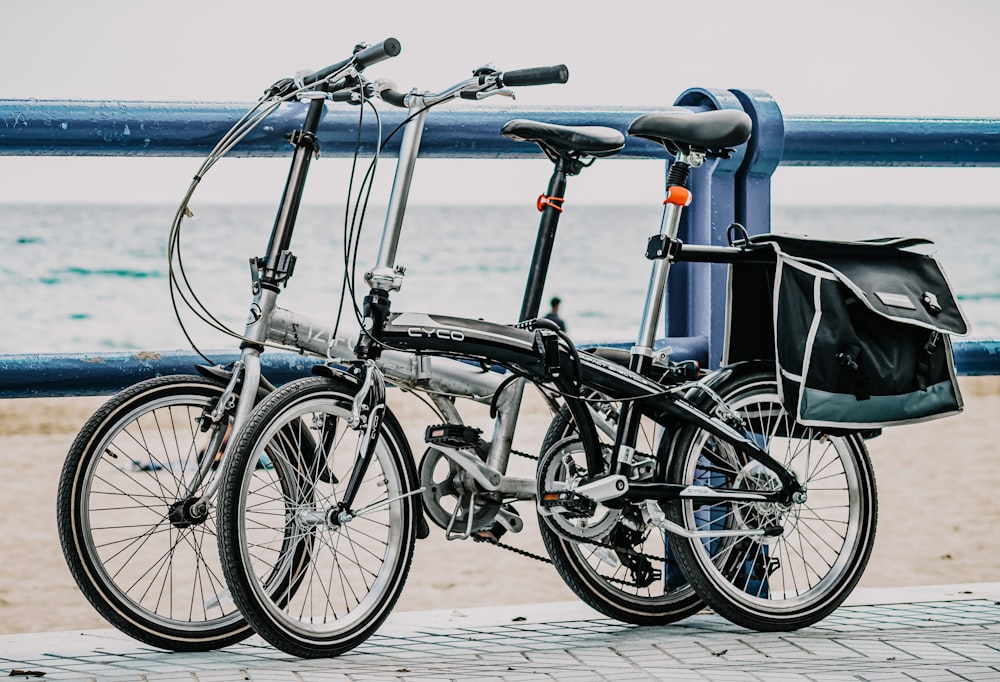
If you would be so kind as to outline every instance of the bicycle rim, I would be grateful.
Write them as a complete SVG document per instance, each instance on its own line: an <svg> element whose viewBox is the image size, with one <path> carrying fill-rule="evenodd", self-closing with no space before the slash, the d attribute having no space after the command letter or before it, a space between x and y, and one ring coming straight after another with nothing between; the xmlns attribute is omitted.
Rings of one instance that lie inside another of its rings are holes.
<svg viewBox="0 0 1000 682"><path fill-rule="evenodd" d="M773 379L734 392L727 401L731 409L742 417L751 437L775 459L790 469L806 488L807 500L788 504L727 501L712 504L683 499L670 504L671 519L688 529L707 534L691 540L677 537L682 564L704 599L724 616L737 623L757 630L782 630L803 627L828 615L849 594L865 567L874 539L876 502L873 476L862 439L853 435L832 435L796 424L782 407ZM721 489L772 491L781 487L775 475L758 463L748 460L732 447L701 430L689 429L674 465L675 481ZM712 535L720 531L760 531L766 529L775 534Z"/></svg>
<svg viewBox="0 0 1000 682"><path fill-rule="evenodd" d="M382 435L352 508L366 511L348 520L335 513L357 460L360 433L346 426L352 404L337 394L311 395L287 405L282 400L292 394L282 390L275 401L268 401L252 417L236 446L238 459L223 489L226 535L220 545L236 601L257 632L274 645L297 656L314 657L338 655L364 641L387 616L400 593L411 561L415 531L414 500L405 496L412 486L396 448L398 434Z"/></svg>
<svg viewBox="0 0 1000 682"><path fill-rule="evenodd" d="M106 618L126 633L154 645L177 650L217 648L244 638L252 633L230 597L216 550L216 518L211 512L202 521L188 524L178 520L176 506L182 503L214 431L201 429L203 410L213 407L220 389L208 383L194 386L185 380L172 387L168 381L148 392L138 392L104 429L81 432L93 438L78 455L77 469L64 472L70 496L60 503L61 538L72 570L86 596Z"/></svg>

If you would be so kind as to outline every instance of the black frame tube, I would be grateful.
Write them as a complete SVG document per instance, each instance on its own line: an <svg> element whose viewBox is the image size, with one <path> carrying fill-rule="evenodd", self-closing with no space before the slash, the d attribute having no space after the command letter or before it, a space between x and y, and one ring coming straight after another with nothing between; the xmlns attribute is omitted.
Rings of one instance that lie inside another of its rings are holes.
<svg viewBox="0 0 1000 682"><path fill-rule="evenodd" d="M325 99L318 97L309 102L307 113L302 129L293 135L292 139L295 149L279 208L268 244L262 281L273 283L277 276L277 271L282 252L287 251L290 244L308 173L311 160L319 149L316 135L325 107Z"/></svg>
<svg viewBox="0 0 1000 682"><path fill-rule="evenodd" d="M539 311L561 211L561 201L555 204L549 203L543 208L520 314L518 320L522 321L537 318ZM546 196L552 199L564 199L567 175L558 163L550 179Z"/></svg>

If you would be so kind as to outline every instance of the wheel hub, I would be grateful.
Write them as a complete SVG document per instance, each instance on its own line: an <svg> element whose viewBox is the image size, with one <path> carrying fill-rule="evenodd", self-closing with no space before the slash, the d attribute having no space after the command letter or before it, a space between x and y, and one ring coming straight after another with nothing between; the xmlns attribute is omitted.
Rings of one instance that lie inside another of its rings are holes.
<svg viewBox="0 0 1000 682"><path fill-rule="evenodd" d="M782 528L788 519L788 513L792 505L774 502L748 502L734 504L734 511L738 523L745 528L755 529ZM741 470L735 481L735 489L759 492L772 492L780 490L782 486L781 481L775 473L757 461L750 461ZM759 540L764 544L774 543L781 534L775 533Z"/></svg>
<svg viewBox="0 0 1000 682"><path fill-rule="evenodd" d="M168 510L168 518L173 526L180 529L186 528L204 523L208 516L208 506L197 504L201 501L199 497L192 497L171 504Z"/></svg>

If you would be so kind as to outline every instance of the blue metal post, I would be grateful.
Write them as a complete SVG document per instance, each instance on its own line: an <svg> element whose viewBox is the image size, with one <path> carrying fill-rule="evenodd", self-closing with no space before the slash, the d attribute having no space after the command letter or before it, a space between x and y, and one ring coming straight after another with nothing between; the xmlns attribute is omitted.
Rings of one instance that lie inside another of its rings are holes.
<svg viewBox="0 0 1000 682"><path fill-rule="evenodd" d="M667 336L700 336L707 339L707 364L713 368L719 365L723 351L728 272L726 266L701 263L682 263L671 269L666 331ZM692 171L690 185L694 199L682 218L680 234L682 241L694 244L725 245L727 227L736 219L736 197L737 173L743 162L745 148L741 147L730 159L709 160L701 167ZM731 91L698 88L687 90L678 97L675 105L690 107L696 110L742 109L740 102Z"/></svg>
<svg viewBox="0 0 1000 682"><path fill-rule="evenodd" d="M748 143L744 162L736 176L736 221L743 225L751 235L762 234L770 232L771 210L771 177L781 161L784 150L785 133L782 112L773 98L765 92L754 90L732 90L734 94L753 121L752 136Z"/></svg>

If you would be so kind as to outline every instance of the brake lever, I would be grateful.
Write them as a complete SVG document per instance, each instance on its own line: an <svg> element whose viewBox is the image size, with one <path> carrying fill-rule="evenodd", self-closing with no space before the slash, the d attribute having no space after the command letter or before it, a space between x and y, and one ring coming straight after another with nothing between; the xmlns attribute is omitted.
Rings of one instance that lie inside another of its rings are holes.
<svg viewBox="0 0 1000 682"><path fill-rule="evenodd" d="M459 94L462 99L473 100L482 100L491 96L498 95L511 98L516 100L516 96L513 90L505 88L501 89L470 91L463 91Z"/></svg>

